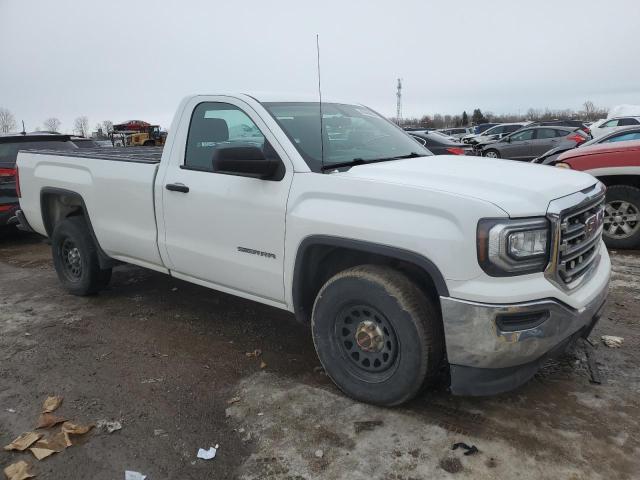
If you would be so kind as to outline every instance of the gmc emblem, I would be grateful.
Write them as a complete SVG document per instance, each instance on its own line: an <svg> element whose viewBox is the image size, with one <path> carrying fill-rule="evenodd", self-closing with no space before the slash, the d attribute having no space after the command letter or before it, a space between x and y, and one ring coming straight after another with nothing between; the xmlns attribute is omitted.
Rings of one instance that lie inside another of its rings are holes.
<svg viewBox="0 0 640 480"><path fill-rule="evenodd" d="M604 220L604 210L602 209L593 215L592 215L585 220L585 233L587 237L592 236L596 232L597 232L602 225Z"/></svg>

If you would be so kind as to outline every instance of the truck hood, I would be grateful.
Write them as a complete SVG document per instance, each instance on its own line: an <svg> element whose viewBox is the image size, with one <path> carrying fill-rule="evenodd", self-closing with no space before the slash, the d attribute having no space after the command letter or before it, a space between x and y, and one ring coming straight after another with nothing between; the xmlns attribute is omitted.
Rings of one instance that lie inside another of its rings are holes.
<svg viewBox="0 0 640 480"><path fill-rule="evenodd" d="M513 217L545 215L550 201L576 192L592 186L597 180L590 175L575 171L517 161L453 155L432 156L360 165L338 174L366 180L383 182L448 193L487 201L497 206Z"/></svg>

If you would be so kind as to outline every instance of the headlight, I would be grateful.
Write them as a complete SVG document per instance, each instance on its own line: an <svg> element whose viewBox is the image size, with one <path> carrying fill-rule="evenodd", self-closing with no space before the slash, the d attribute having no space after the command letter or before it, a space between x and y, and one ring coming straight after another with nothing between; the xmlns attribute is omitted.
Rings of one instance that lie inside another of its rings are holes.
<svg viewBox="0 0 640 480"><path fill-rule="evenodd" d="M555 167L570 169L571 169L571 166L569 164L561 162L555 163Z"/></svg>
<svg viewBox="0 0 640 480"><path fill-rule="evenodd" d="M479 264L488 275L495 276L510 276L538 272L542 272L548 263L549 249L549 224L546 218L529 218L527 219L481 219L478 224L477 237L477 251Z"/></svg>

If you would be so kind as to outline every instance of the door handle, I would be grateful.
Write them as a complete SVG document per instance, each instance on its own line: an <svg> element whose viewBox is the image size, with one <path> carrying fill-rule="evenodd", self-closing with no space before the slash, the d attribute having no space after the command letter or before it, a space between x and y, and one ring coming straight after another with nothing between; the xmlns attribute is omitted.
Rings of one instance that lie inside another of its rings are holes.
<svg viewBox="0 0 640 480"><path fill-rule="evenodd" d="M180 192L184 193L188 193L189 191L189 187L181 183L175 183L171 184L166 184L165 188L170 191Z"/></svg>

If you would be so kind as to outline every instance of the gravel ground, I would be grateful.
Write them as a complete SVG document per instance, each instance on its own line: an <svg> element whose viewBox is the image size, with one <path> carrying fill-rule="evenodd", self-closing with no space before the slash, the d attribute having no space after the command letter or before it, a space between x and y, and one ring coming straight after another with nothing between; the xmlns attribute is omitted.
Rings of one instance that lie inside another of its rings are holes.
<svg viewBox="0 0 640 480"><path fill-rule="evenodd" d="M130 266L117 267L110 288L96 297L80 298L68 295L59 288L47 245L37 236L0 237L0 441L4 446L21 433L34 428L44 398L54 394L65 397L57 414L81 423L118 419L123 429L110 434L95 429L66 450L39 462L29 453L0 451L0 469L18 460L27 460L39 479L123 479L125 469L146 473L149 479L387 479L400 480L436 478L603 479L640 478L640 255L636 252L613 252L614 273L608 309L591 337L603 385L590 384L584 346L545 366L533 381L514 392L490 398L454 398L441 387L398 409L382 409L345 399L321 371L307 328L296 323L288 313L182 282L160 274ZM599 340L602 334L623 336L625 344L619 349L606 348ZM217 458L208 461L196 459L197 449L219 444ZM458 441L477 446L479 452L468 457L450 447ZM246 355L260 349L261 355Z"/></svg>

